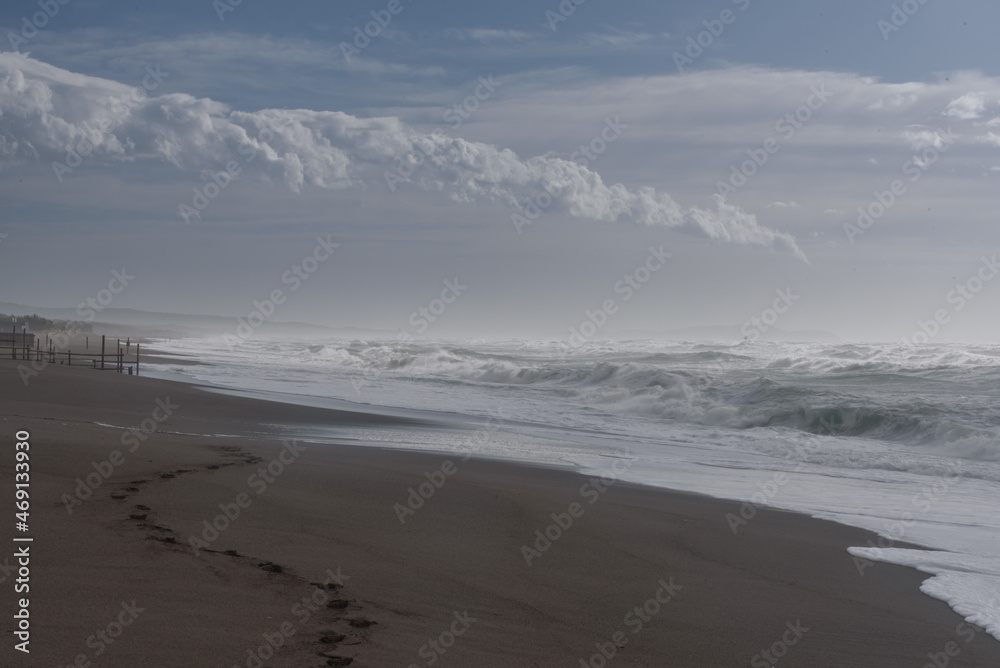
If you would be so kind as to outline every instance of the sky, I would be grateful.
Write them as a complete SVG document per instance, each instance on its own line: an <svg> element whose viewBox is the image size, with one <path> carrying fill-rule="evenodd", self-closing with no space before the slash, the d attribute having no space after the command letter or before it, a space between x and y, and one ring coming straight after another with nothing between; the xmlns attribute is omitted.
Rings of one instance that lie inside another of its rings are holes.
<svg viewBox="0 0 1000 668"><path fill-rule="evenodd" d="M71 308L113 285L113 307L244 317L257 310L273 320L383 329L428 337L564 337L589 320L599 338L714 325L831 331L846 340L991 342L1000 330L997 201L1000 178L1000 52L994 37L1000 6L987 0L690 1L436 2L397 0L268 3L260 0L204 0L141 4L88 0L12 0L0 8L0 302Z"/></svg>

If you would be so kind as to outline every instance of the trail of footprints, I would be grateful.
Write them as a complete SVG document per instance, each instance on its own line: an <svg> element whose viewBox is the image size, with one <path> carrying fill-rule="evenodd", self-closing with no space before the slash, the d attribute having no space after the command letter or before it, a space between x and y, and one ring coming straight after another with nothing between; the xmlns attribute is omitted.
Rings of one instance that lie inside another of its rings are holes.
<svg viewBox="0 0 1000 668"><path fill-rule="evenodd" d="M325 591L330 600L326 603L328 628L317 633L317 655L325 661L325 666L350 666L353 662L353 658L337 654L337 647L357 645L368 641L371 633L368 629L377 623L361 617L345 615L357 613L362 608L351 599L343 598L342 586L335 583L324 584L312 582L311 585ZM155 512L148 506L135 504L127 519L136 524L137 528L148 532L147 538L173 547L175 551L187 551L172 529L155 523L149 518ZM227 467L261 463L262 459L234 446L219 446L214 448L226 460L221 463L208 465L203 469L180 469L158 473L156 477L161 481L167 481L181 475L202 470L216 470ZM306 582L304 578L289 572L279 564L261 561L233 550L214 550L203 547L202 552L216 554L242 561L276 577L284 577ZM156 482L152 479L137 479L127 483L118 491L111 493L111 499L123 501L141 490L142 486ZM334 623L347 626L341 629L333 628Z"/></svg>

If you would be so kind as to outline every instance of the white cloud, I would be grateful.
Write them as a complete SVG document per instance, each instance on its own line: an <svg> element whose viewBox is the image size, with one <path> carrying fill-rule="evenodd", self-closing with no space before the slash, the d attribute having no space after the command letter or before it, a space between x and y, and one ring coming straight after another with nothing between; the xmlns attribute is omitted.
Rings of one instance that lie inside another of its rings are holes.
<svg viewBox="0 0 1000 668"><path fill-rule="evenodd" d="M940 130L925 127L913 126L903 131L902 135L909 145L912 151L917 151L931 147L939 149L943 148L945 144L944 136Z"/></svg>
<svg viewBox="0 0 1000 668"><path fill-rule="evenodd" d="M799 204L794 201L785 202L777 201L767 205L767 208L801 208Z"/></svg>
<svg viewBox="0 0 1000 668"><path fill-rule="evenodd" d="M518 41L527 39L531 36L525 31L514 30L482 29L455 29L448 32L459 39L469 39L480 42L505 41Z"/></svg>
<svg viewBox="0 0 1000 668"><path fill-rule="evenodd" d="M897 110L909 108L916 104L919 99L917 95L912 93L897 93L878 100L868 105L867 109L872 111L889 110Z"/></svg>
<svg viewBox="0 0 1000 668"><path fill-rule="evenodd" d="M414 167L412 181L422 188L439 191L458 202L497 201L514 206L544 190L553 194L553 209L576 217L607 221L628 220L645 225L659 225L720 241L773 248L805 258L792 236L760 225L754 215L717 199L715 209L683 208L668 195L649 187L631 189L622 184L607 185L599 174L575 162L546 155L522 159L512 151L489 144L416 131L395 117L361 118L341 112L301 110L234 111L216 101L178 93L153 97L116 109L115 101L133 90L120 83L71 73L19 54L0 53L0 157L11 159L37 158L45 162L64 161L70 147L85 145L88 160L103 164L164 161L187 171L219 170L235 158L246 172L284 183L295 192L305 188L344 189L385 182L386 174L404 164Z"/></svg>
<svg viewBox="0 0 1000 668"><path fill-rule="evenodd" d="M950 102L946 108L945 115L961 120L971 120L979 118L985 109L985 93L972 93L970 92Z"/></svg>
<svg viewBox="0 0 1000 668"><path fill-rule="evenodd" d="M1000 135L991 132L986 135L975 138L977 142L982 143L996 147L1000 148Z"/></svg>
<svg viewBox="0 0 1000 668"><path fill-rule="evenodd" d="M647 33L630 32L623 30L614 29L601 32L594 32L586 33L580 36L580 40L588 46L608 46L618 48L626 48L635 47L650 41L656 39L654 35Z"/></svg>

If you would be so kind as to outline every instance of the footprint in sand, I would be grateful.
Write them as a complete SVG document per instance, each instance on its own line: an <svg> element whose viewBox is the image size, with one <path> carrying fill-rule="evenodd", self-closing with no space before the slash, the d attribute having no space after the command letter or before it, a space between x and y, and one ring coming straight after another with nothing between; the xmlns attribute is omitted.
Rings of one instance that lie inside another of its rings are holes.
<svg viewBox="0 0 1000 668"><path fill-rule="evenodd" d="M275 573L283 573L285 569L281 566L272 562L264 562L259 564L258 563L258 568L266 572Z"/></svg>

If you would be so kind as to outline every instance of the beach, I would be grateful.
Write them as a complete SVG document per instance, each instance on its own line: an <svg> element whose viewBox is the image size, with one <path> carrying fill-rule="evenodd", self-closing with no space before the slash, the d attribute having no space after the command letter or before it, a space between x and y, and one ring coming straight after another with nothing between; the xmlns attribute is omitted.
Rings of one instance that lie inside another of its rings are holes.
<svg viewBox="0 0 1000 668"><path fill-rule="evenodd" d="M421 430L428 426L415 419L268 402L207 391L184 383L51 365L24 385L12 360L0 363L0 414L6 455L0 463L4 481L13 481L15 434L30 433L31 491L30 655L15 651L10 620L3 665L116 666L857 666L1000 666L1000 643L918 588L927 575L897 565L858 562L846 550L877 538L867 531L764 507L734 533L731 520L740 503L481 457L305 441L295 427L340 426ZM8 589L3 606L12 612L18 596Z"/></svg>

